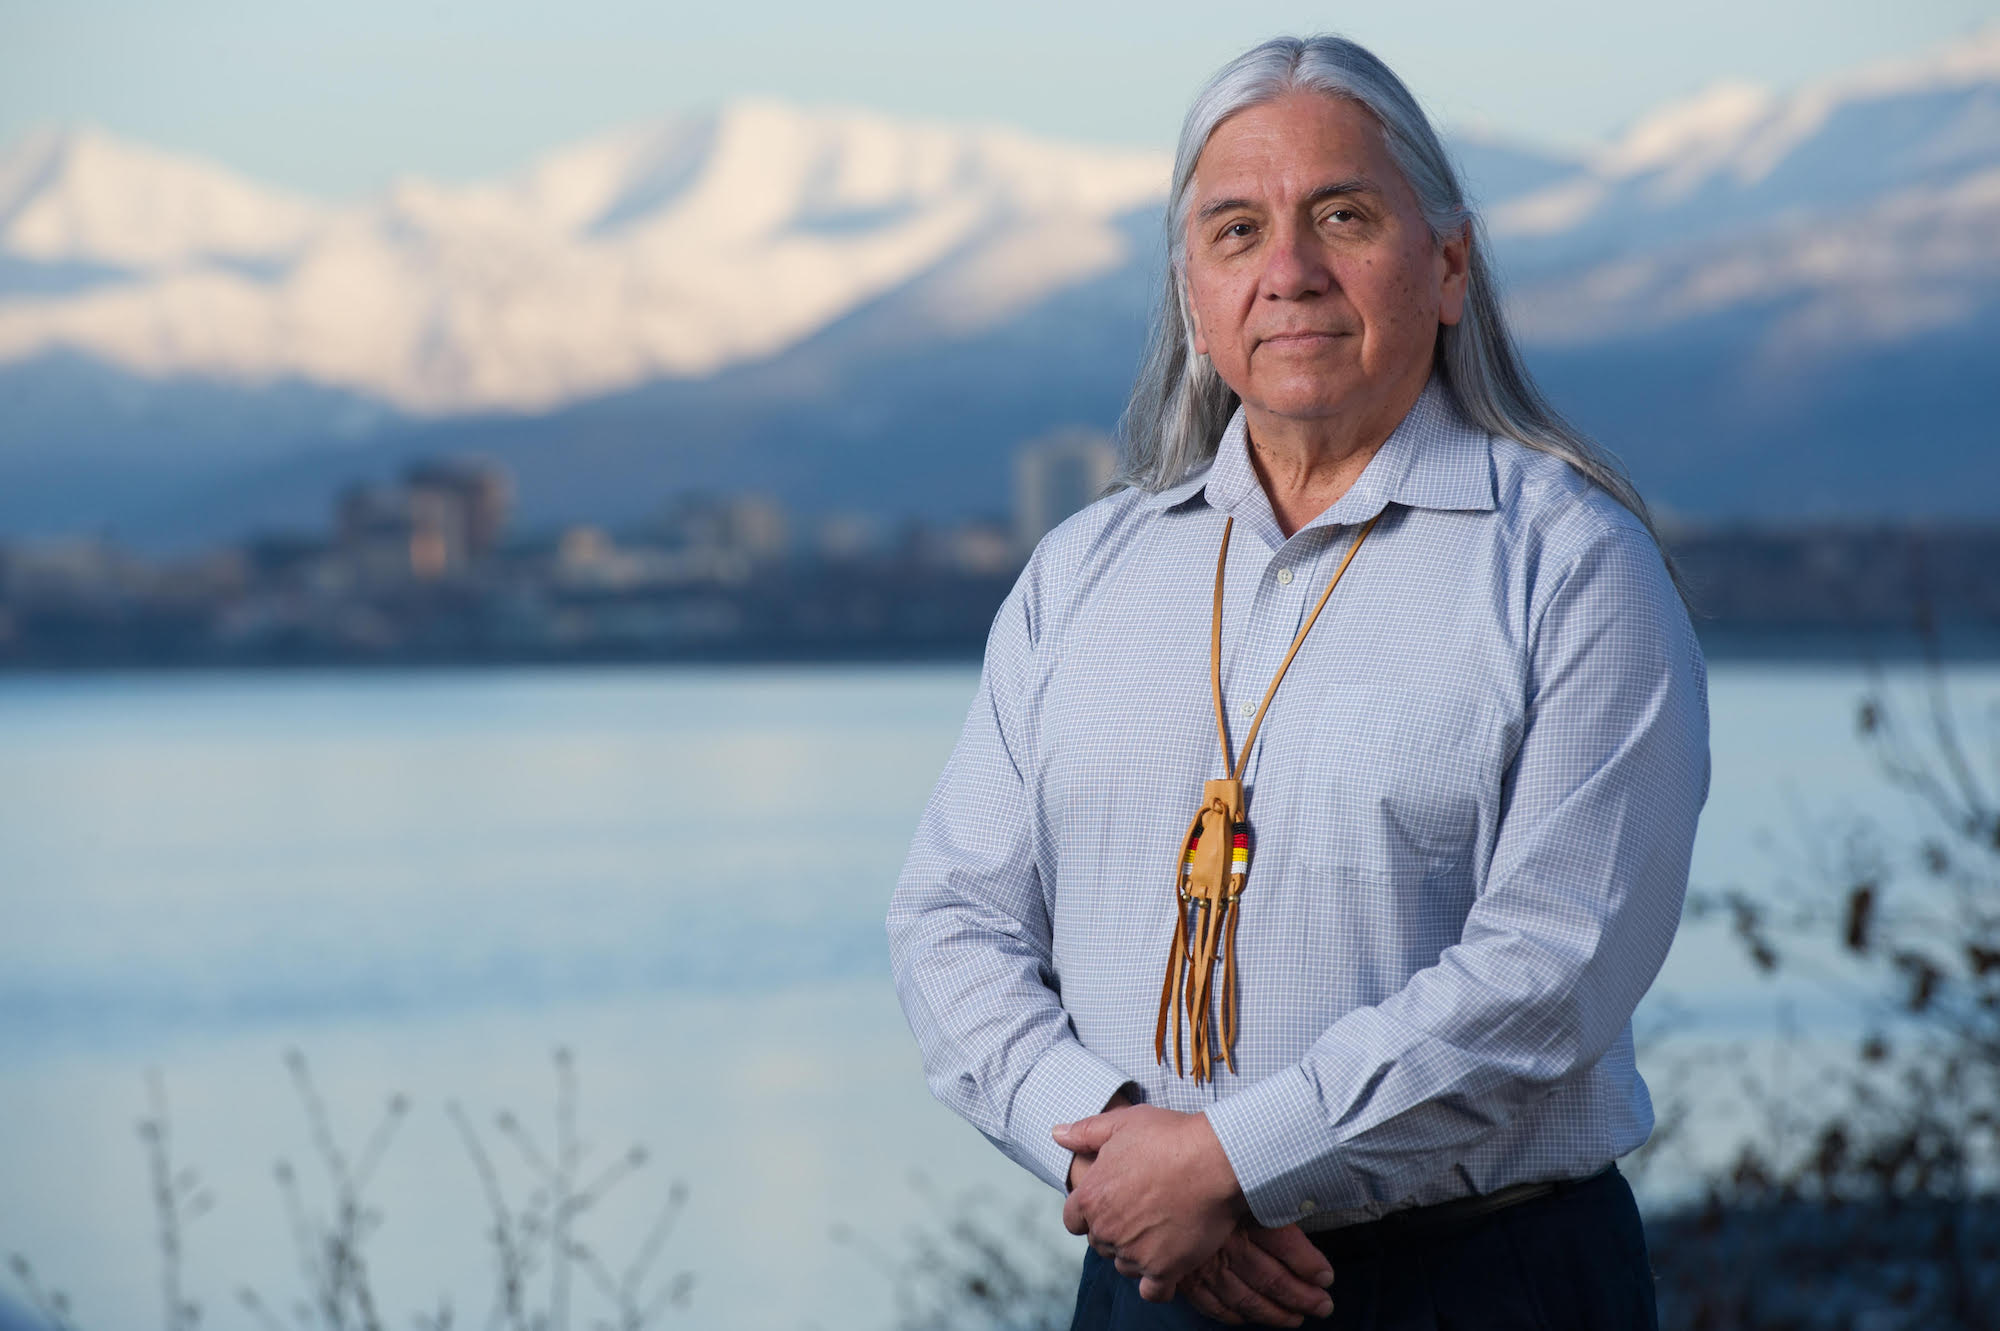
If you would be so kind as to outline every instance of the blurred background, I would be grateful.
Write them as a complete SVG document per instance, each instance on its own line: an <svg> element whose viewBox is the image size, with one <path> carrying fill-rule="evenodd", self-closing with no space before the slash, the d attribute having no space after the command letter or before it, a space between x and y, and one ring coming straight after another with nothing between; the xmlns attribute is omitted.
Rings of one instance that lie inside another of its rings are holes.
<svg viewBox="0 0 2000 1331"><path fill-rule="evenodd" d="M1637 1021L1661 1129L1626 1169L1642 1194L1669 1326L1994 1327L2000 1302L2000 426L2000 7L1984 2L1322 5L663 5L602 1L304 5L0 0L0 1257L0 1326L394 1326L828 1328L1065 1325L1079 1252L1047 1195L931 1099L889 983L881 916L911 832L973 693L986 625L1035 540L1101 489L1158 279L1168 154L1188 97L1219 63L1274 32L1343 31L1384 56L1438 119L1476 197L1531 365L1560 406L1626 460L1691 580L1710 663L1715 771L1683 934Z"/></svg>

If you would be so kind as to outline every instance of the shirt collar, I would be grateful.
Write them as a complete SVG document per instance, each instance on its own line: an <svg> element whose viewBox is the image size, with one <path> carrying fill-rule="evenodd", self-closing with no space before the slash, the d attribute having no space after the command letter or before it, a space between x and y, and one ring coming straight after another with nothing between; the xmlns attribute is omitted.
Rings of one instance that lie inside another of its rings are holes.
<svg viewBox="0 0 2000 1331"><path fill-rule="evenodd" d="M1366 522L1392 501L1411 507L1450 510L1491 510L1495 505L1488 436L1465 418L1440 374L1433 372L1422 393L1346 494L1307 526ZM1212 462L1175 485L1146 497L1145 506L1162 511L1201 493L1212 508L1231 513L1249 499L1264 500L1249 460L1246 418L1240 403L1226 426Z"/></svg>

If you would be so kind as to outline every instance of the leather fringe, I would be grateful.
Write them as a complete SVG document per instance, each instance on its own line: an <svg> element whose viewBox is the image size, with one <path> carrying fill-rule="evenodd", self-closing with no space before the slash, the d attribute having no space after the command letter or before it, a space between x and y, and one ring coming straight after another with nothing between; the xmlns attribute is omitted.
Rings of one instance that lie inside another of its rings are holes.
<svg viewBox="0 0 2000 1331"><path fill-rule="evenodd" d="M1234 1071L1233 1053L1237 1024L1236 934L1246 873L1205 873L1214 860L1200 854L1200 842L1211 835L1221 841L1224 866L1243 824L1233 818L1231 803L1212 798L1191 820L1182 859L1176 865L1176 924L1162 985L1155 1036L1156 1062L1165 1063L1168 1025L1172 1024L1176 1075L1192 1075L1197 1083L1212 1080L1218 1046L1225 1066ZM1215 974L1218 964L1223 971L1218 984ZM1220 1031L1215 1017L1220 1006ZM1183 1024L1187 1033L1184 1054Z"/></svg>

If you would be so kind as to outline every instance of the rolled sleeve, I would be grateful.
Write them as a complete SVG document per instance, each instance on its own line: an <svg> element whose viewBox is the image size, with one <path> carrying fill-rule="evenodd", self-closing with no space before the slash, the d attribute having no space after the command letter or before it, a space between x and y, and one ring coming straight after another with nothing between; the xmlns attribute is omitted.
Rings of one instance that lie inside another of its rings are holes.
<svg viewBox="0 0 2000 1331"><path fill-rule="evenodd" d="M1056 989L1048 905L1033 854L1033 815L1022 774L1025 753L1019 682L1032 664L1034 648L1030 608L1037 566L1031 562L1000 610L989 638L981 682L958 743L926 808L889 907L887 926L897 994L919 1045L931 1091L1013 1159L1059 1190L1065 1188L1072 1154L1052 1141L1051 1127L1096 1113L1129 1078L1082 1046Z"/></svg>
<svg viewBox="0 0 2000 1331"><path fill-rule="evenodd" d="M1695 829L1709 777L1705 671L1694 635L1652 540L1639 526L1600 521L1531 618L1529 706L1521 741L1505 780L1500 821L1484 882L1457 942L1386 1000L1348 1012L1324 1032L1303 1059L1206 1110L1254 1214L1263 1225L1281 1225L1324 1210L1374 1214L1411 1196L1519 1113L1595 1063L1621 1034L1666 957L1681 914Z"/></svg>

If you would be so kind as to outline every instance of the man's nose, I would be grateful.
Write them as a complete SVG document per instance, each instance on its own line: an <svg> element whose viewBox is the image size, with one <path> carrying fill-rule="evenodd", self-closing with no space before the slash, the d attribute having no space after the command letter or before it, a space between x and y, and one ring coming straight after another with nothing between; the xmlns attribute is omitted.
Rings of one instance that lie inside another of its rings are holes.
<svg viewBox="0 0 2000 1331"><path fill-rule="evenodd" d="M1331 288L1333 278L1317 236L1304 227L1285 227L1278 230L1267 249L1262 284L1264 296L1273 299L1295 299L1324 294Z"/></svg>

